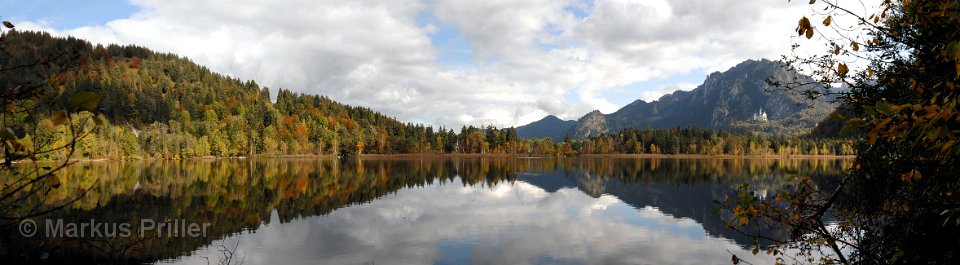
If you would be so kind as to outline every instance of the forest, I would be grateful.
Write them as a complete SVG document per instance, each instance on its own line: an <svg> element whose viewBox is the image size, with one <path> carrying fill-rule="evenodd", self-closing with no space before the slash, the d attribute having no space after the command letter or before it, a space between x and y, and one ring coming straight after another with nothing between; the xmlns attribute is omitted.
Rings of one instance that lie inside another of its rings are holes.
<svg viewBox="0 0 960 265"><path fill-rule="evenodd" d="M95 45L81 39L54 37L46 33L11 30L3 34L4 51L8 54L0 60L4 70L0 82L5 86L38 83L33 76L55 76L44 85L59 99L82 97L95 93L97 99L88 110L79 111L66 121L59 105L29 102L37 97L26 99L14 108L32 108L18 112L13 119L25 121L22 128L13 128L19 143L37 150L54 149L71 141L77 127L83 130L73 150L56 150L37 155L37 160L57 160L70 156L83 159L180 159L198 157L325 155L352 156L360 154L515 154L541 155L616 154L853 155L852 140L813 138L799 136L769 136L694 128L648 129L625 129L616 134L602 135L581 140L568 138L561 142L548 139L521 139L514 128L497 128L491 125L462 127L458 130L402 122L367 108L344 105L324 96L304 94L281 88L273 96L270 88L216 73L177 55L157 53L138 46ZM58 73L50 67L18 67L60 55L63 51L72 51L74 55Z"/></svg>

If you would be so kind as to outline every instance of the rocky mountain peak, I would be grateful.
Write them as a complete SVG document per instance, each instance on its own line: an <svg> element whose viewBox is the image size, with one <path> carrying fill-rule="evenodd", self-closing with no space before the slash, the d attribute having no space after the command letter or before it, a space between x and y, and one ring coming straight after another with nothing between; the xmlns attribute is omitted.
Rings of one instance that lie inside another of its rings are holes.
<svg viewBox="0 0 960 265"><path fill-rule="evenodd" d="M779 63L771 60L746 60L723 72L714 72L707 76L703 84L690 91L678 91L665 95L656 101L648 102L637 100L610 114L605 115L595 110L577 120L575 126L568 131L574 137L581 138L593 136L603 133L614 132L624 128L658 128L683 127L718 128L748 130L766 130L772 132L779 132L805 130L812 127L837 106L825 99L809 101L796 91L789 91L783 88L771 87L770 80L812 82L811 78L794 72L790 72ZM766 119L754 119L759 109L764 111Z"/></svg>

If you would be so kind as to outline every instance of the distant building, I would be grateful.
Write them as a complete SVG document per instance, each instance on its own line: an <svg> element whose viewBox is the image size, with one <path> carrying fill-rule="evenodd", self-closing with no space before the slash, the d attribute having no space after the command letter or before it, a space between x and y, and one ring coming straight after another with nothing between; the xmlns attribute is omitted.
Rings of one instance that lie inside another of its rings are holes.
<svg viewBox="0 0 960 265"><path fill-rule="evenodd" d="M758 113L753 114L752 120L757 121L767 121L768 119L767 115L763 110L762 108L761 108Z"/></svg>

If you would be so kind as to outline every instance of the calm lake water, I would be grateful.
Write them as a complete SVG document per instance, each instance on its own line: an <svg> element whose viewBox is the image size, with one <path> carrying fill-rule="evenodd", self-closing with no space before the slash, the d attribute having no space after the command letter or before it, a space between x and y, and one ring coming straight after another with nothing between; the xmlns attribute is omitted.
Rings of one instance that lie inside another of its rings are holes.
<svg viewBox="0 0 960 265"><path fill-rule="evenodd" d="M344 161L293 159L204 160L173 162L103 162L76 164L61 175L65 186L55 191L48 203L70 199L87 187L93 187L75 206L48 217L82 221L139 223L144 218L156 220L183 220L189 223L210 223L206 237L135 237L51 242L65 246L64 255L172 264L216 264L223 247L236 248L234 259L243 259L244 264L730 264L730 252L759 264L773 263L766 255L752 256L746 247L751 240L725 228L713 200L721 200L744 182L761 194L772 193L786 184L788 176L799 175L829 181L850 165L850 160L562 158L433 158Z"/></svg>

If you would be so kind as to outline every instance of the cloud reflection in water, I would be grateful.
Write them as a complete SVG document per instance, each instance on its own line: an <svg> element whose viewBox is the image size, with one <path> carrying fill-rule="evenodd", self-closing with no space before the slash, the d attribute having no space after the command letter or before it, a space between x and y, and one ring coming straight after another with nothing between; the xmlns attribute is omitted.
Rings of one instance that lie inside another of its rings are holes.
<svg viewBox="0 0 960 265"><path fill-rule="evenodd" d="M254 231L228 237L224 241L231 244L240 239L239 254L245 257L245 264L568 264L730 264L730 251L755 263L773 263L766 255L753 256L729 239L709 236L698 222L689 218L676 218L650 206L637 209L614 196L605 194L594 198L574 188L563 188L550 192L526 182L500 183L490 187L482 185L465 186L456 181L404 189L366 204L350 206L322 216L309 217L281 223L276 219ZM217 260L217 248L208 246L195 251L193 255L169 262L187 264L204 263L204 256Z"/></svg>

